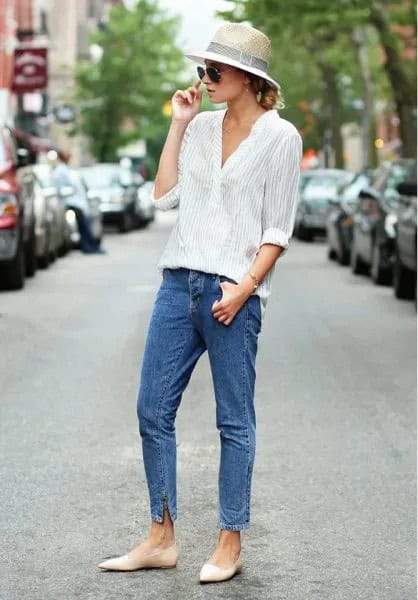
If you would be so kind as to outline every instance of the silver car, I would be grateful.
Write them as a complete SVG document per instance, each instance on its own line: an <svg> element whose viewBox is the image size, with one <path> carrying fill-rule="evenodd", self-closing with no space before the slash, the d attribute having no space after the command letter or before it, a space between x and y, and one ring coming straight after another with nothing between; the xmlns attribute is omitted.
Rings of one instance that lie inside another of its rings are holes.
<svg viewBox="0 0 418 600"><path fill-rule="evenodd" d="M136 211L140 225L144 226L153 221L155 217L155 204L152 199L151 194L154 185L154 181L147 181L138 188L137 195L137 203Z"/></svg>
<svg viewBox="0 0 418 600"><path fill-rule="evenodd" d="M35 241L37 264L39 268L47 268L54 253L55 249L54 218L53 207L55 203L55 197L57 193L56 188L50 187L43 187L40 181L35 174L34 194L35 230Z"/></svg>
<svg viewBox="0 0 418 600"><path fill-rule="evenodd" d="M66 189L58 190L55 185L51 168L49 164L45 163L41 164L37 164L33 167L36 178L48 207L50 224L49 233L49 260L52 261L58 256L62 256L67 253L71 246L70 239L70 233L66 219L66 214L65 196L68 192Z"/></svg>
<svg viewBox="0 0 418 600"><path fill-rule="evenodd" d="M300 239L308 241L313 239L315 235L326 235L327 220L330 204L336 200L339 187L344 183L349 181L353 178L353 174L347 171L340 169L318 169L313 171L302 191L296 214L294 235Z"/></svg>
<svg viewBox="0 0 418 600"><path fill-rule="evenodd" d="M103 218L104 224L114 224L118 226L120 232L124 233L133 229L136 224L136 206L137 190L134 184L132 174L128 169L122 168L119 163L98 163L89 167L82 167L80 171L88 187L92 193L100 198L100 208Z"/></svg>

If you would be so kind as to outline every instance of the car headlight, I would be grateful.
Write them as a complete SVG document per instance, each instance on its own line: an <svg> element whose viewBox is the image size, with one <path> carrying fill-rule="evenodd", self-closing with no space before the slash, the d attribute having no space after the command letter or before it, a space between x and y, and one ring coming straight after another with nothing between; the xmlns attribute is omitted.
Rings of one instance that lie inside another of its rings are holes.
<svg viewBox="0 0 418 600"><path fill-rule="evenodd" d="M74 226L76 222L76 216L74 211L72 210L67 210L66 213L66 219L67 223L71 226Z"/></svg>
<svg viewBox="0 0 418 600"><path fill-rule="evenodd" d="M397 222L397 216L393 214L388 214L385 218L384 228L386 233L389 237L394 238L396 235L395 226Z"/></svg>

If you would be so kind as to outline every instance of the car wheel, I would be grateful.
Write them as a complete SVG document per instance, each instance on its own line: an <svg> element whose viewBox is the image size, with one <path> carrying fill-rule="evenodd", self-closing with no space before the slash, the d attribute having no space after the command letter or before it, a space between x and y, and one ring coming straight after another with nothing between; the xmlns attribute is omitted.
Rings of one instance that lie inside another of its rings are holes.
<svg viewBox="0 0 418 600"><path fill-rule="evenodd" d="M47 251L46 253L40 256L38 256L38 266L40 269L44 269L48 268L50 262L49 259L49 254Z"/></svg>
<svg viewBox="0 0 418 600"><path fill-rule="evenodd" d="M299 226L299 239L303 241L307 241L309 242L313 240L313 236L312 232L308 231L301 223Z"/></svg>
<svg viewBox="0 0 418 600"><path fill-rule="evenodd" d="M49 261L49 256L50 238L48 233L45 237L45 242L42 254L37 256L37 263L39 268L42 269L46 269L49 265L50 259Z"/></svg>
<svg viewBox="0 0 418 600"><path fill-rule="evenodd" d="M350 260L350 256L346 249L343 247L343 243L339 240L337 251L337 260L340 265L344 266L349 264Z"/></svg>
<svg viewBox="0 0 418 600"><path fill-rule="evenodd" d="M354 242L351 249L350 260L350 264L352 272L357 275L362 274L366 274L368 271L368 266L361 259L356 252Z"/></svg>
<svg viewBox="0 0 418 600"><path fill-rule="evenodd" d="M372 250L372 261L370 270L370 274L373 281L376 285L391 285L391 273L389 270L381 268L381 251L379 243L375 243Z"/></svg>
<svg viewBox="0 0 418 600"><path fill-rule="evenodd" d="M71 243L69 240L65 239L64 240L62 244L55 253L55 257L59 257L61 258L68 254L69 250L69 243Z"/></svg>
<svg viewBox="0 0 418 600"><path fill-rule="evenodd" d="M393 271L393 284L395 296L399 299L414 299L416 292L416 274L402 265L397 251L396 253Z"/></svg>
<svg viewBox="0 0 418 600"><path fill-rule="evenodd" d="M25 258L24 245L22 239L20 239L15 257L8 264L4 266L5 281L7 289L15 290L19 290L24 287L25 279Z"/></svg>
<svg viewBox="0 0 418 600"><path fill-rule="evenodd" d="M26 250L25 258L26 276L30 277L34 276L37 267L36 250L36 240L35 235L34 224L31 229L30 238L27 245Z"/></svg>
<svg viewBox="0 0 418 600"><path fill-rule="evenodd" d="M328 253L327 253L329 261L330 260L336 260L337 256L336 250L330 247L328 249Z"/></svg>
<svg viewBox="0 0 418 600"><path fill-rule="evenodd" d="M119 226L119 230L121 233L125 233L129 231L133 228L133 219L132 214L128 211L124 211L121 217L120 225Z"/></svg>

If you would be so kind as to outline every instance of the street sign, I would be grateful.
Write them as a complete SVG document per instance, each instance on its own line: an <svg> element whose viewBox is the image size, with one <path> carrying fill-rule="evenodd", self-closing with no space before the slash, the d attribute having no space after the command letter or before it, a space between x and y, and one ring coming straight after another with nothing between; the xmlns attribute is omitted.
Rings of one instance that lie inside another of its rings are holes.
<svg viewBox="0 0 418 600"><path fill-rule="evenodd" d="M46 88L48 81L47 54L47 48L16 48L14 54L14 65L13 72L12 91L16 94L22 94L32 92Z"/></svg>

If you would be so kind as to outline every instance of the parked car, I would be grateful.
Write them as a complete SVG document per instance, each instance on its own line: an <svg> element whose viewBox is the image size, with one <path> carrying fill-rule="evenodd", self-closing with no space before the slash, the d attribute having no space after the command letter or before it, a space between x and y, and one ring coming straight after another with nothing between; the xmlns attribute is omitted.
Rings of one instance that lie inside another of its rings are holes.
<svg viewBox="0 0 418 600"><path fill-rule="evenodd" d="M353 219L353 215L359 203L359 194L362 188L367 187L371 184L373 176L373 170L368 170L357 174L350 182L342 184L337 193L337 199L331 201L331 205L327 220L327 230L328 258L332 260L336 259L341 265L348 265L350 260L350 256L352 237Z"/></svg>
<svg viewBox="0 0 418 600"><path fill-rule="evenodd" d="M353 232L350 260L352 271L356 274L370 274L374 283L390 285L392 281L396 232L395 228L401 203L399 193L396 188L398 184L415 176L416 170L416 162L412 159L402 159L395 162L382 165L376 171L371 187L362 190L360 203L354 215Z"/></svg>
<svg viewBox="0 0 418 600"><path fill-rule="evenodd" d="M300 176L299 187L301 194L308 183L311 178L315 176L316 170L312 169L309 169L301 171Z"/></svg>
<svg viewBox="0 0 418 600"><path fill-rule="evenodd" d="M397 188L402 206L398 214L398 220L396 226L395 249L395 256L393 270L393 282L394 292L397 298L402 299L417 299L417 185L416 180L399 184Z"/></svg>
<svg viewBox="0 0 418 600"><path fill-rule="evenodd" d="M301 197L296 211L294 235L302 240L310 241L317 235L326 235L327 219L330 203L336 199L339 186L343 183L350 180L354 176L345 170L335 169L317 169L312 171L312 175L308 180L301 193Z"/></svg>
<svg viewBox="0 0 418 600"><path fill-rule="evenodd" d="M154 181L147 181L138 188L137 193L137 206L136 211L139 221L140 226L146 225L154 220L155 216L155 204L151 196L151 193L154 185Z"/></svg>
<svg viewBox="0 0 418 600"><path fill-rule="evenodd" d="M128 169L124 169L119 163L99 163L92 166L80 168L80 172L90 191L93 195L100 198L100 208L103 218L104 224L116 224L121 232L128 232L136 226L137 218L136 212L137 192L137 187L134 183L132 174Z"/></svg>
<svg viewBox="0 0 418 600"><path fill-rule="evenodd" d="M36 255L37 259L37 266L40 268L47 268L50 263L52 254L55 256L54 223L54 205L56 193L56 188L51 188L43 187L35 172L34 195L35 223Z"/></svg>
<svg viewBox="0 0 418 600"><path fill-rule="evenodd" d="M34 194L33 186L34 182L32 169L29 164L29 157L27 149L19 148L11 129L4 125L0 125L0 282L9 289L20 289L24 286L25 276L33 276L36 269Z"/></svg>
<svg viewBox="0 0 418 600"><path fill-rule="evenodd" d="M72 188L62 188L58 190L54 182L52 169L48 163L34 165L33 169L38 182L42 190L44 197L47 198L50 215L51 225L50 229L49 260L54 261L57 256L64 256L71 248L70 230L67 223L66 216L66 197L73 192Z"/></svg>
<svg viewBox="0 0 418 600"><path fill-rule="evenodd" d="M66 213L67 222L70 228L71 236L71 240L73 247L78 247L80 243L80 236L75 213L70 207L73 206L80 208L88 218L92 234L95 240L100 244L103 236L103 220L102 213L100 209L100 198L88 189L87 185L80 171L78 170L71 170L70 177L74 193L66 198L66 204L67 208Z"/></svg>

